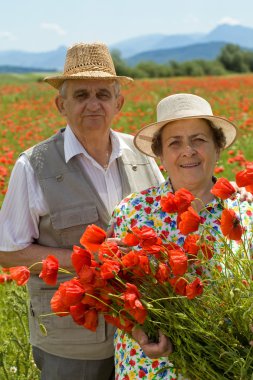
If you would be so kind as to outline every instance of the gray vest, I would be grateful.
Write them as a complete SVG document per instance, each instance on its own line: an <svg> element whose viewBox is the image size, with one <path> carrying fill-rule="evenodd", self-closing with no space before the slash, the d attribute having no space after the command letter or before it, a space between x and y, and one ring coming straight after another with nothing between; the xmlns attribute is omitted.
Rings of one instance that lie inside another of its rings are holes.
<svg viewBox="0 0 253 380"><path fill-rule="evenodd" d="M110 220L110 216L96 189L76 158L74 157L66 163L64 153L64 138L61 130L57 134L25 152L30 161L41 187L49 208L49 214L40 218L38 244L50 247L72 248L73 245L80 245L79 240L87 225L94 224L106 229ZM38 317L45 314L51 313L50 300L58 286L52 288L43 283L37 276L32 276L28 284L28 288L31 300L29 320L31 344L40 348L45 351L58 356L77 359L102 359L113 356L113 341L114 327L105 323L104 318L100 316L99 325L95 333L75 324L70 316L62 317L52 315L40 318L47 331L47 337L40 330ZM150 164L152 159L144 156L135 149L132 136L119 133L118 135L132 150L124 149L121 157L117 159L118 167L122 183L123 198L132 192L141 190L160 183L159 169L155 172ZM61 275L59 282L69 280L68 276Z"/></svg>

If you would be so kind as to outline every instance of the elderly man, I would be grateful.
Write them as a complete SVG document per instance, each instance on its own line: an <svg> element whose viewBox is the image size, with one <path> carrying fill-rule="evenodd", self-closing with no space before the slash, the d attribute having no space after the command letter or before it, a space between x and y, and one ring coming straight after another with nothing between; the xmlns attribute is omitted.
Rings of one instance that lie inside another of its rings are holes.
<svg viewBox="0 0 253 380"><path fill-rule="evenodd" d="M59 112L66 118L67 126L55 135L24 152L17 161L12 173L7 194L0 213L0 264L4 266L30 265L43 259L51 253L58 258L61 267L72 270L71 259L72 246L79 243L80 237L88 224L94 223L106 229L112 211L117 203L128 194L160 183L164 180L155 162L150 158L144 157L134 148L131 136L113 131L110 127L113 119L123 107L124 99L120 91L120 85L131 82L131 78L117 76L110 54L106 46L100 43L88 44L79 43L68 49L63 75L45 78L45 81L60 91L55 101ZM62 318L52 315L41 319L47 330L46 336L41 333L38 321L39 316L50 313L50 300L55 290L45 285L38 278L39 266L29 281L30 309L29 322L31 343L36 364L41 370L42 380L112 380L114 375L113 356L113 338L114 328L106 324L102 317L95 333L74 324L69 316ZM63 274L59 281L66 281L67 277Z"/></svg>

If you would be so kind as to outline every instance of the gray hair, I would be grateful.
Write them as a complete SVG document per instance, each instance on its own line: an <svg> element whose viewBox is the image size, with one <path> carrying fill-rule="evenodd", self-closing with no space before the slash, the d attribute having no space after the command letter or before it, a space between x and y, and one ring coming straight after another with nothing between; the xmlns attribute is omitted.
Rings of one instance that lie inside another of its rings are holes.
<svg viewBox="0 0 253 380"><path fill-rule="evenodd" d="M68 80L66 80L60 85L59 89L59 93L61 97L66 98L67 96L67 84ZM119 81L115 80L112 80L113 88L114 86L114 91L116 98L120 95L121 91L121 87Z"/></svg>

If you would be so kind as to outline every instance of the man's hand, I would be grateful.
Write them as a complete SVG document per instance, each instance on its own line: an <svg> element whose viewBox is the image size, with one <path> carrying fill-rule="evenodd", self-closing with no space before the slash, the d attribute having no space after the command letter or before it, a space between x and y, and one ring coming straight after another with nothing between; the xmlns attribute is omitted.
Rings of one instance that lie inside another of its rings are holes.
<svg viewBox="0 0 253 380"><path fill-rule="evenodd" d="M144 352L148 357L152 359L156 359L163 356L168 356L173 352L173 348L172 344L168 338L159 331L159 342L157 343L153 343L149 342L148 337L142 329L138 328L134 328L132 331L132 335L133 337L138 343Z"/></svg>

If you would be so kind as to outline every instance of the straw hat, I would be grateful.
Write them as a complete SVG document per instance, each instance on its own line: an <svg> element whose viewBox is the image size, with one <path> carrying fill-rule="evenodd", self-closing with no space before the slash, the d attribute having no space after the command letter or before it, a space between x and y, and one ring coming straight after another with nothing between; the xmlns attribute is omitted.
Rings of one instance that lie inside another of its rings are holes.
<svg viewBox="0 0 253 380"><path fill-rule="evenodd" d="M183 93L169 96L163 99L158 103L157 110L157 122L146 126L139 130L134 139L135 146L143 153L153 157L156 157L151 148L152 140L155 133L169 122L186 119L201 118L211 121L214 127L221 128L225 136L226 140L225 149L232 144L236 138L237 132L236 126L228 120L222 117L214 116L210 104L204 99L196 95Z"/></svg>
<svg viewBox="0 0 253 380"><path fill-rule="evenodd" d="M83 43L79 43L74 45L67 50L63 74L55 76L47 77L44 80L52 86L58 89L63 82L68 79L86 79L117 80L122 84L126 84L134 80L133 79L125 76L117 76L111 55L106 45L102 43L93 43L89 44Z"/></svg>

